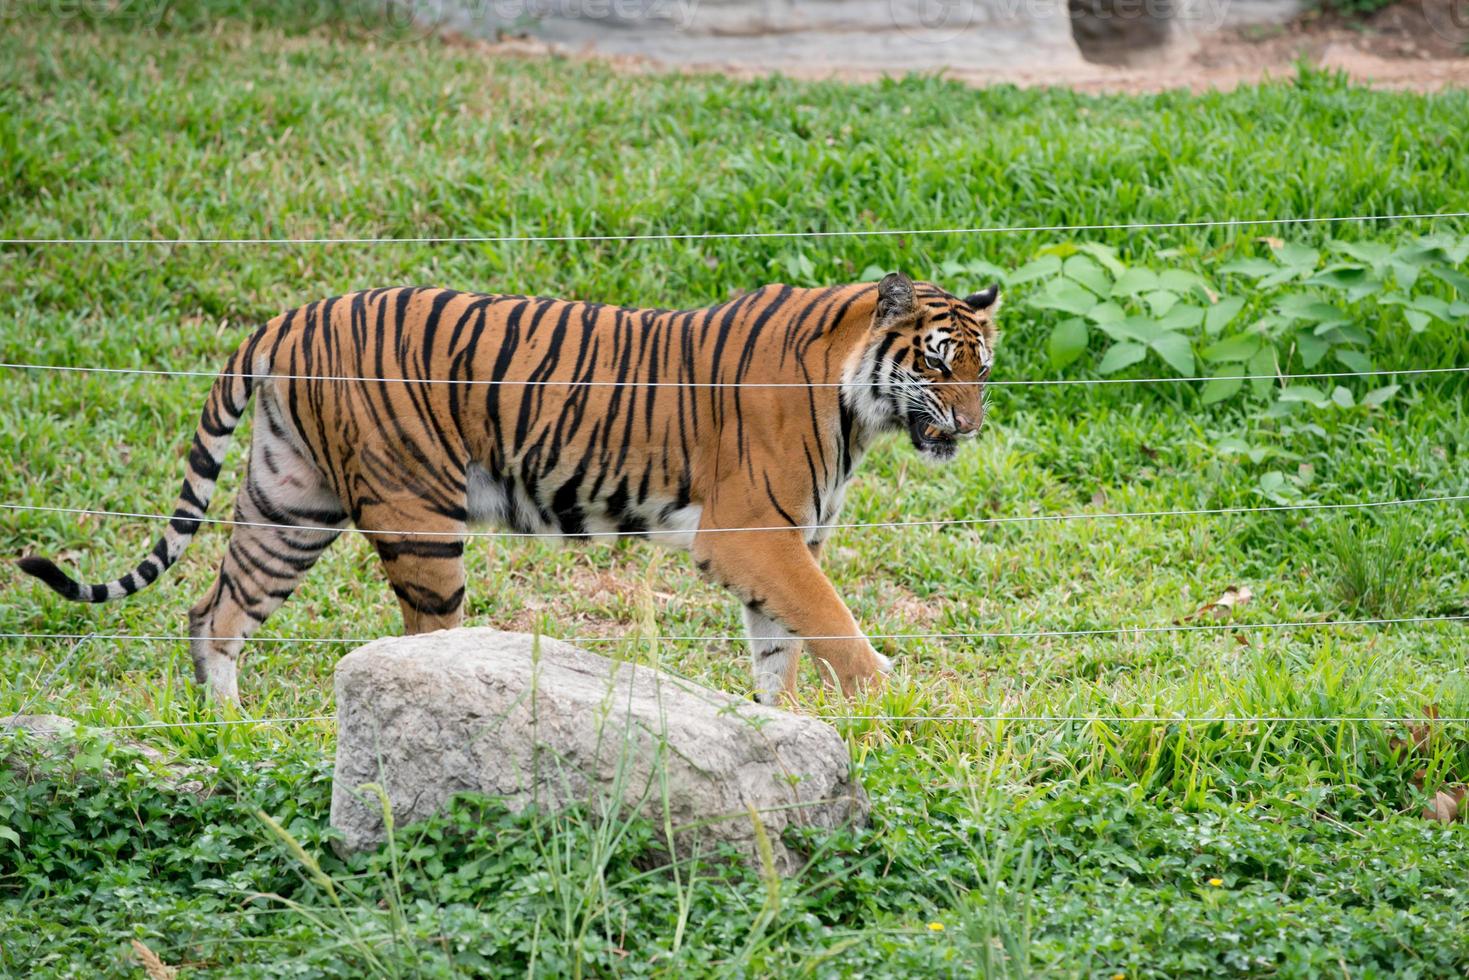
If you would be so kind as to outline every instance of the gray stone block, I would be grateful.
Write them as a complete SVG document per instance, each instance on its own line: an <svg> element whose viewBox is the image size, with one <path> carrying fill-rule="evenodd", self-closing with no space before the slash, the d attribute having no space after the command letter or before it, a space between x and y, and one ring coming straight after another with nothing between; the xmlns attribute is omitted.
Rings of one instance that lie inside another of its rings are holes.
<svg viewBox="0 0 1469 980"><path fill-rule="evenodd" d="M782 844L781 831L796 824L829 828L867 820L868 801L851 774L847 745L834 728L824 722L713 691L667 673L605 658L555 640L481 627L377 640L343 657L336 669L338 740L331 819L348 851L373 847L385 839L381 803L359 787L374 782L384 787L397 827L431 816L458 793L472 792L500 798L514 811L532 804L550 811L578 802L608 815L633 809L675 830L673 848L679 855L729 842L751 861L759 857L750 807L758 813L782 872L798 867L801 857Z"/></svg>

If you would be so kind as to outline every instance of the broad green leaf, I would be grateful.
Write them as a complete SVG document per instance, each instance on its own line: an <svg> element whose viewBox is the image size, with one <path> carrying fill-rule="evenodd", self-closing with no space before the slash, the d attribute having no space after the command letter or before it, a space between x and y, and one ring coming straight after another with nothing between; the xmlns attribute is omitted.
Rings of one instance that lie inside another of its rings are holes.
<svg viewBox="0 0 1469 980"><path fill-rule="evenodd" d="M860 281L867 282L881 280L888 272L884 267L873 264L864 268L860 274Z"/></svg>
<svg viewBox="0 0 1469 980"><path fill-rule="evenodd" d="M1385 244L1377 242L1355 242L1333 241L1328 244L1331 250L1357 260L1371 267L1375 276L1381 277L1391 256L1391 248Z"/></svg>
<svg viewBox="0 0 1469 980"><path fill-rule="evenodd" d="M1159 278L1160 288L1181 294L1196 293L1203 297L1207 297L1209 292L1208 284L1202 277L1195 273L1179 269L1168 269L1161 273Z"/></svg>
<svg viewBox="0 0 1469 980"><path fill-rule="evenodd" d="M1381 280L1370 275L1366 269L1358 266L1337 265L1328 268L1306 280L1307 285L1320 285L1344 292L1348 302L1356 302L1364 297L1381 291L1383 284Z"/></svg>
<svg viewBox="0 0 1469 980"><path fill-rule="evenodd" d="M957 278L962 275L967 271L965 266L958 261L950 259L943 262L940 266L940 270L944 276L951 278Z"/></svg>
<svg viewBox="0 0 1469 980"><path fill-rule="evenodd" d="M1416 283L1419 273L1419 268L1415 265L1400 261L1395 258L1392 263L1394 278L1398 286L1404 290L1411 290Z"/></svg>
<svg viewBox="0 0 1469 980"><path fill-rule="evenodd" d="M1342 386L1336 386L1333 391L1331 397L1331 401L1341 408L1349 409L1355 406L1355 401L1350 390Z"/></svg>
<svg viewBox="0 0 1469 980"><path fill-rule="evenodd" d="M1300 271L1313 270L1319 262L1320 254L1316 249L1301 245L1297 243L1287 242L1280 247L1272 249L1276 259L1284 264Z"/></svg>
<svg viewBox="0 0 1469 980"><path fill-rule="evenodd" d="M1187 338L1175 333L1168 333L1154 339L1150 345L1161 357L1181 375L1190 376L1196 373L1196 364L1191 346Z"/></svg>
<svg viewBox="0 0 1469 980"><path fill-rule="evenodd" d="M1469 297L1469 277L1457 270L1445 267L1433 269L1433 274L1451 285L1460 297Z"/></svg>
<svg viewBox="0 0 1469 980"><path fill-rule="evenodd" d="M1118 277L1112 288L1112 296L1129 297L1157 289L1159 284L1157 275L1150 269L1138 267L1128 269Z"/></svg>
<svg viewBox="0 0 1469 980"><path fill-rule="evenodd" d="M1044 255L1014 270L1008 278L1007 285L1014 286L1059 273L1062 266L1061 260L1054 255Z"/></svg>
<svg viewBox="0 0 1469 980"><path fill-rule="evenodd" d="M1007 273L1002 268L988 261L979 259L968 262L964 270L977 281L974 285L981 286L997 281L1003 284L1007 284Z"/></svg>
<svg viewBox="0 0 1469 980"><path fill-rule="evenodd" d="M1245 373L1256 379L1251 382L1252 387L1257 395L1262 395L1269 391L1273 383L1273 377L1279 374L1274 347L1265 344L1247 363Z"/></svg>
<svg viewBox="0 0 1469 980"><path fill-rule="evenodd" d="M1084 255L1076 255L1065 260L1062 274L1079 283L1100 298L1106 298L1111 292L1111 278L1103 268L1094 260Z"/></svg>
<svg viewBox="0 0 1469 980"><path fill-rule="evenodd" d="M1203 319L1205 312L1202 308L1184 303L1179 303L1171 308L1167 313L1161 316L1158 322L1159 326L1166 330L1177 330L1197 327Z"/></svg>
<svg viewBox="0 0 1469 980"><path fill-rule="evenodd" d="M1164 290L1158 290L1147 293L1143 296L1154 317L1161 317L1178 302L1179 296L1175 293Z"/></svg>
<svg viewBox="0 0 1469 980"><path fill-rule="evenodd" d="M1235 296L1222 298L1206 310L1204 321L1204 327L1207 333L1215 336L1236 317L1245 305L1244 297Z"/></svg>
<svg viewBox="0 0 1469 980"><path fill-rule="evenodd" d="M1314 387L1302 385L1290 385L1281 390L1278 397L1279 401L1287 403L1306 403L1318 407L1323 407L1328 404L1328 397L1322 392Z"/></svg>
<svg viewBox="0 0 1469 980"><path fill-rule="evenodd" d="M1414 296L1409 305L1411 308L1447 323L1453 322L1449 304L1440 297L1429 295Z"/></svg>
<svg viewBox="0 0 1469 980"><path fill-rule="evenodd" d="M1093 256L1109 271L1114 278L1122 275L1127 268L1117 257L1117 249L1100 243L1088 242L1078 246L1079 250Z"/></svg>
<svg viewBox="0 0 1469 980"><path fill-rule="evenodd" d="M1395 395L1401 387L1396 384L1391 384L1373 390L1364 395L1361 401L1363 405L1372 406L1380 406Z"/></svg>
<svg viewBox="0 0 1469 980"><path fill-rule="evenodd" d="M1126 318L1125 310L1113 301L1107 301L1098 304L1087 313L1087 318L1097 323L1119 322Z"/></svg>
<svg viewBox="0 0 1469 980"><path fill-rule="evenodd" d="M1395 264L1402 264L1418 268L1422 268L1443 260L1447 258L1438 244L1430 241L1420 240L1419 242L1403 246L1395 251L1392 258Z"/></svg>
<svg viewBox="0 0 1469 980"><path fill-rule="evenodd" d="M1233 335L1203 349L1201 355L1205 361L1212 363L1246 361L1258 351L1263 341L1259 334L1245 333Z"/></svg>
<svg viewBox="0 0 1469 980"><path fill-rule="evenodd" d="M1146 356L1147 348L1140 344L1128 341L1124 341L1115 344L1107 351L1098 367L1099 372L1103 374L1111 374L1137 363Z"/></svg>
<svg viewBox="0 0 1469 980"><path fill-rule="evenodd" d="M1271 274L1257 281L1257 288L1262 290L1271 289L1284 283L1299 279L1309 272L1309 269L1299 269L1290 266L1286 266Z"/></svg>
<svg viewBox="0 0 1469 980"><path fill-rule="evenodd" d="M0 824L0 839L4 839L10 841L18 847L21 843L21 839L18 833L12 828L6 825Z"/></svg>
<svg viewBox="0 0 1469 980"><path fill-rule="evenodd" d="M1331 345L1329 341L1309 333L1299 333L1296 338L1297 349L1301 357L1303 366L1307 369L1314 369L1323 359L1330 350Z"/></svg>
<svg viewBox="0 0 1469 980"><path fill-rule="evenodd" d="M1363 353L1349 348L1339 348L1334 351L1333 355L1335 359L1350 370L1364 373L1373 371L1373 363L1370 357Z"/></svg>
<svg viewBox="0 0 1469 980"><path fill-rule="evenodd" d="M1057 278L1049 281L1039 293L1031 296L1029 301L1032 306L1059 310L1063 312L1079 315L1085 314L1097 304L1097 297L1071 280L1064 278Z"/></svg>
<svg viewBox="0 0 1469 980"><path fill-rule="evenodd" d="M1070 318L1059 323L1052 330L1048 344L1048 351L1051 365L1055 368L1063 368L1074 362L1087 348L1090 336L1085 322L1079 318Z"/></svg>
<svg viewBox="0 0 1469 980"><path fill-rule="evenodd" d="M1427 315L1415 310L1405 310L1404 315L1413 333L1421 333L1425 331L1429 325L1430 319Z"/></svg>
<svg viewBox="0 0 1469 980"><path fill-rule="evenodd" d="M1243 381L1237 376L1209 380L1202 389L1201 398L1203 404L1208 405L1223 401L1235 395L1243 387Z"/></svg>
<svg viewBox="0 0 1469 980"><path fill-rule="evenodd" d="M1221 266L1220 271L1224 273L1231 273L1257 279L1276 272L1281 268L1277 264L1265 259L1252 257L1234 260Z"/></svg>
<svg viewBox="0 0 1469 980"><path fill-rule="evenodd" d="M1358 325L1350 323L1320 324L1314 329L1314 333L1327 339L1334 343L1345 343L1360 346L1371 346L1371 336Z"/></svg>
<svg viewBox="0 0 1469 980"><path fill-rule="evenodd" d="M1144 316L1130 316L1120 321L1105 321L1098 323L1099 328L1115 339L1124 340L1133 340L1146 345L1164 332L1152 318Z"/></svg>
<svg viewBox="0 0 1469 980"><path fill-rule="evenodd" d="M1278 312L1287 317L1315 322L1343 322L1348 320L1347 315L1337 307L1306 294L1292 294L1283 298L1277 305Z"/></svg>

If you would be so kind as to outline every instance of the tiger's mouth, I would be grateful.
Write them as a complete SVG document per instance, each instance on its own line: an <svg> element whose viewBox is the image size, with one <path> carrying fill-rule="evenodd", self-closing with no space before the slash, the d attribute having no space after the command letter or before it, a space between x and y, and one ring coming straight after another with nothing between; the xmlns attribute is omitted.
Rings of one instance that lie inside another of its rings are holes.
<svg viewBox="0 0 1469 980"><path fill-rule="evenodd" d="M957 449L958 436L954 431L934 423L930 417L918 412L909 412L906 419L908 432L913 445L921 454L940 460L948 460L953 457Z"/></svg>

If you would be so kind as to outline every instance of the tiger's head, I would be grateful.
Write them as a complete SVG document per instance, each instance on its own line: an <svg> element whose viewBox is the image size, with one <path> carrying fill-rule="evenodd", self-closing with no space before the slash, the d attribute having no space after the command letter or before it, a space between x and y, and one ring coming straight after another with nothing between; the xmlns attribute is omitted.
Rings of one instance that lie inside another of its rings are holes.
<svg viewBox="0 0 1469 980"><path fill-rule="evenodd" d="M891 273L881 280L865 349L849 371L843 391L863 422L879 431L904 429L921 456L938 461L952 460L960 440L977 436L985 415L986 383L991 372L996 331L994 320L1001 304L997 285L959 300L930 283L915 283L902 273Z"/></svg>

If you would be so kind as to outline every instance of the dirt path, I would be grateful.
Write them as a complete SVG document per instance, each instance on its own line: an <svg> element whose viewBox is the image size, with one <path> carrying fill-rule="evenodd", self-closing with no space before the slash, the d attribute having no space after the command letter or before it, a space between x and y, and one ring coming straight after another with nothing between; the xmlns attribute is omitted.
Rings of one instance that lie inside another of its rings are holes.
<svg viewBox="0 0 1469 980"><path fill-rule="evenodd" d="M1051 59L1040 53L1032 65L1006 65L990 70L939 68L946 76L977 85L1009 83L1028 87L1058 85L1089 93L1143 93L1177 88L1227 90L1239 85L1293 76L1300 61L1331 70L1341 70L1355 81L1384 89L1434 91L1450 86L1469 89L1469 0L1405 0L1362 20L1352 21L1312 12L1288 24L1229 27L1213 33L1186 38L1175 45L1166 60L1147 68L1119 68L1085 63L1078 57ZM512 56L566 55L602 60L630 72L715 72L736 77L754 77L771 72L771 67L738 61L680 59L679 64L640 55L607 53L587 44L576 48L526 37L487 43L451 34L450 42L472 45L493 54ZM903 72L792 60L777 67L786 76L809 79L873 80Z"/></svg>

